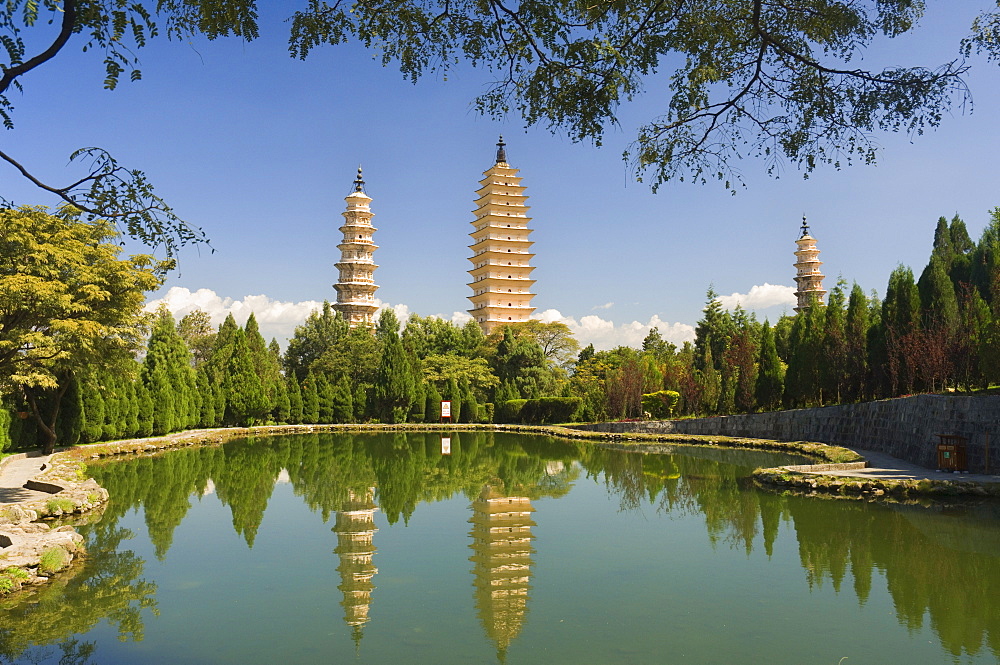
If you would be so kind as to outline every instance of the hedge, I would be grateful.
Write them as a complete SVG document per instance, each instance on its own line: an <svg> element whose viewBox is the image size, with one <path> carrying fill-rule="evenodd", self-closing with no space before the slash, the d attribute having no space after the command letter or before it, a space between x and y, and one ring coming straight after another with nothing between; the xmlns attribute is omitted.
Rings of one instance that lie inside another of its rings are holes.
<svg viewBox="0 0 1000 665"><path fill-rule="evenodd" d="M577 417L581 407L582 401L580 397L548 397L528 400L508 400L500 403L496 413L495 422L504 423L539 424L570 422Z"/></svg>

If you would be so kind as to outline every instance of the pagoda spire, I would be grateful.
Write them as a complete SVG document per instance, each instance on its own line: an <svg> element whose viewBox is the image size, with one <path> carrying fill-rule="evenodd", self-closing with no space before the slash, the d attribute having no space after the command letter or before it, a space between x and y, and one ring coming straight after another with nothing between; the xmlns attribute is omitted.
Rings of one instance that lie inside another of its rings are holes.
<svg viewBox="0 0 1000 665"><path fill-rule="evenodd" d="M817 248L815 238L810 235L809 228L805 215L803 215L800 237L796 240L797 248L795 252L797 260L794 266L797 271L795 279L797 287L795 293L797 304L793 311L799 312L809 307L813 302L822 303L823 296L828 292L823 289L822 281L824 276L820 271L821 261L817 260L820 252Z"/></svg>
<svg viewBox="0 0 1000 665"><path fill-rule="evenodd" d="M517 170L506 162L505 144L501 135L497 148L497 162L484 173L478 190L474 214L470 262L474 265L469 271L472 280L468 285L473 291L470 313L486 334L505 324L527 321L535 310L531 303L533 297L531 273L534 269L530 264L532 258L528 211L529 207L524 204L527 198Z"/></svg>
<svg viewBox="0 0 1000 665"><path fill-rule="evenodd" d="M375 292L378 287L374 281L374 271L378 267L373 260L373 252L379 248L373 241L373 234L377 229L370 223L373 215L370 209L371 198L365 193L361 167L359 166L353 190L345 199L347 206L344 216L344 223L339 229L343 236L342 242L337 246L341 253L340 261L335 265L339 272L338 281L334 286L337 292L337 301L332 307L340 313L352 328L372 325L374 314L378 307L375 301Z"/></svg>

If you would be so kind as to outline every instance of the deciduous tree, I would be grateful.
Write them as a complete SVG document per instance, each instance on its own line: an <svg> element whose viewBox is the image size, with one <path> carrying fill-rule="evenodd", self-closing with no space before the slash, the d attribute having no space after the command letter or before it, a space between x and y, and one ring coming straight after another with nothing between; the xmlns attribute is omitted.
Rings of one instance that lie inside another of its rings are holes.
<svg viewBox="0 0 1000 665"><path fill-rule="evenodd" d="M104 221L82 222L77 212L66 209L51 215L42 208L26 207L0 210L0 376L7 385L21 386L43 438L43 447L50 451L55 445L60 402L69 385L72 374L91 364L109 366L131 362L131 354L140 347L145 330L142 309L144 293L159 286L162 274L173 265L143 255L121 260L117 232ZM46 411L39 409L43 393L49 392Z"/></svg>

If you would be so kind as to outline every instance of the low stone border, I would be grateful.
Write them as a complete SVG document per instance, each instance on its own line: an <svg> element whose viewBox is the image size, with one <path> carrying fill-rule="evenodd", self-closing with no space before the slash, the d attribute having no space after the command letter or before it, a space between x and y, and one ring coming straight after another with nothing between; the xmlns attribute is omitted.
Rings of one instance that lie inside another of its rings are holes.
<svg viewBox="0 0 1000 665"><path fill-rule="evenodd" d="M52 526L38 520L92 512L103 507L109 499L107 490L85 475L85 468L79 462L54 455L41 473L25 483L25 488L47 493L51 496L29 501L7 504L0 508L0 596L47 582L54 575L70 567L75 558L83 554L83 537L71 526Z"/></svg>
<svg viewBox="0 0 1000 665"><path fill-rule="evenodd" d="M92 444L71 448L59 454L60 459L72 460L78 463L110 456L149 453L179 447L198 445L217 445L235 438L325 432L363 433L368 432L471 432L475 431L529 433L579 440L588 440L604 446L650 452L668 452L663 445L689 445L731 447L785 452L802 455L833 464L864 463L864 459L852 450L823 443L800 441L783 441L707 435L626 433L612 433L588 431L557 425L475 424L412 424L351 424L287 425L191 430L158 437Z"/></svg>
<svg viewBox="0 0 1000 665"><path fill-rule="evenodd" d="M818 493L843 496L893 500L906 498L911 499L919 497L936 498L959 497L1000 497L1000 483L982 483L970 481L929 479L876 479L853 476L837 476L825 475L815 471L832 470L828 468L802 467L790 466L755 470L751 476L757 484L768 489L789 490L811 494Z"/></svg>

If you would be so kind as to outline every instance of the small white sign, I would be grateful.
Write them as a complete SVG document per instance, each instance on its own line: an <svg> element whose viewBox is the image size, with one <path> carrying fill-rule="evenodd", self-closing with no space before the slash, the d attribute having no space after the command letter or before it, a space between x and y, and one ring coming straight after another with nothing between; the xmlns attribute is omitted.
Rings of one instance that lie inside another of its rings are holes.
<svg viewBox="0 0 1000 665"><path fill-rule="evenodd" d="M450 437L441 437L441 455L451 455L451 441Z"/></svg>
<svg viewBox="0 0 1000 665"><path fill-rule="evenodd" d="M441 418L451 418L451 401L441 401Z"/></svg>

